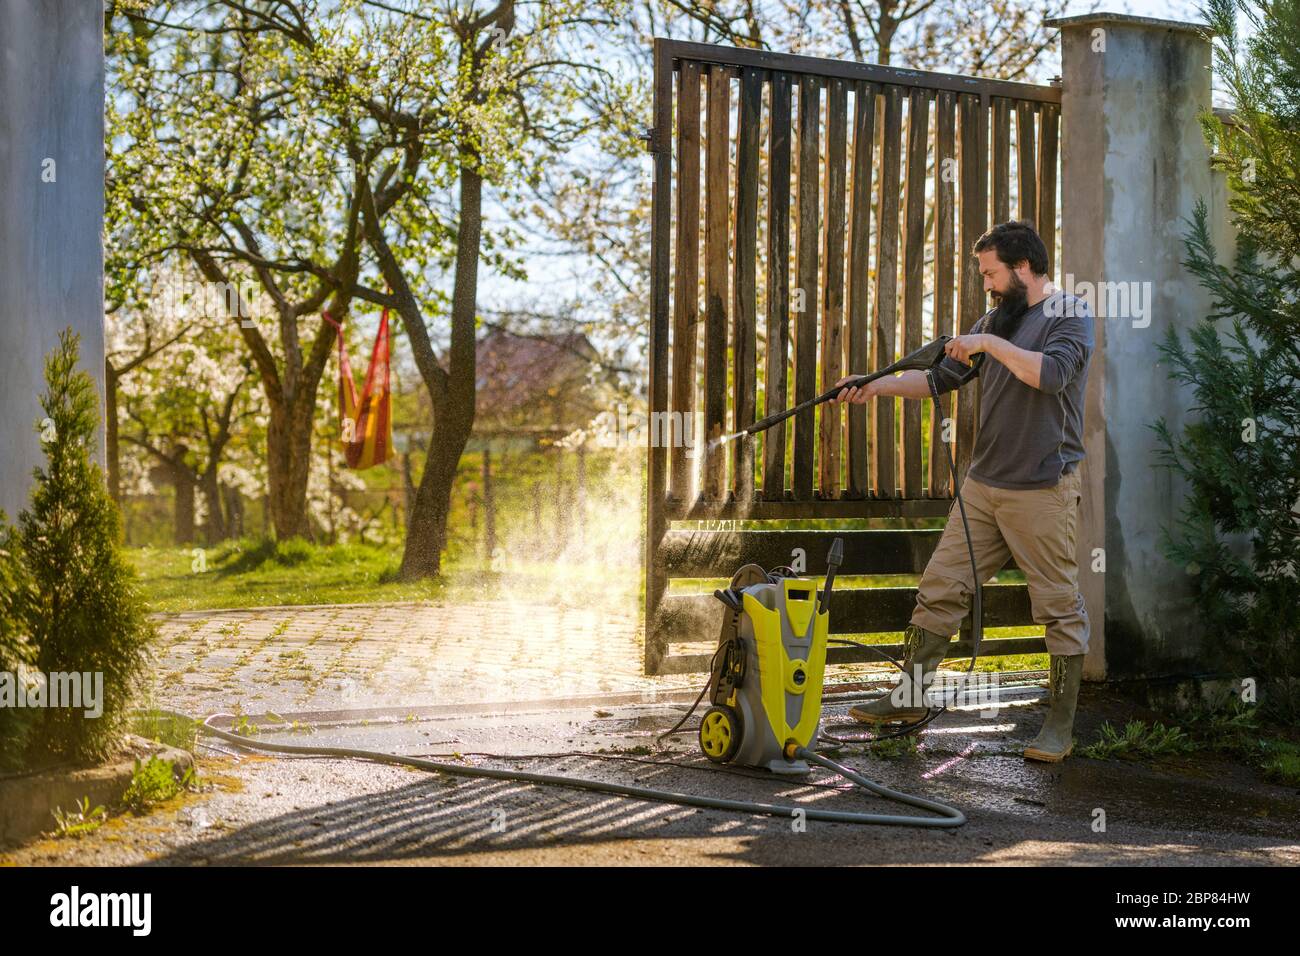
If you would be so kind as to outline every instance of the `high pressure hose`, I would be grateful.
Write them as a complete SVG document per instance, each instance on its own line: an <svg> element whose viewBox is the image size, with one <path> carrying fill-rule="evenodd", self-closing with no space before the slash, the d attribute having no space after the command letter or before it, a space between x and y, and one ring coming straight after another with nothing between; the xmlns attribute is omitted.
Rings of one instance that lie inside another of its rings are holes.
<svg viewBox="0 0 1300 956"><path fill-rule="evenodd" d="M887 788L806 748L799 748L798 755L838 774L855 785L885 798L937 813L938 817L909 816L827 810L819 808L725 799L565 776L451 764L420 758L352 748L294 745L257 741L210 726L211 716L195 725L201 732L251 749L283 754L358 759L462 776L513 781L605 793L652 801L750 814L792 818L802 813L804 819L828 822L946 828L961 826L967 819L960 810L942 803ZM194 721L189 716L169 711L155 711L173 718Z"/></svg>
<svg viewBox="0 0 1300 956"><path fill-rule="evenodd" d="M884 368L872 373L856 376L814 397L748 425L733 433L713 439L709 444L710 449L747 434L754 435L800 413L832 400L846 388L858 387L902 371L913 370L927 371L939 363L945 356L945 348L950 336L942 335L935 340Z"/></svg>

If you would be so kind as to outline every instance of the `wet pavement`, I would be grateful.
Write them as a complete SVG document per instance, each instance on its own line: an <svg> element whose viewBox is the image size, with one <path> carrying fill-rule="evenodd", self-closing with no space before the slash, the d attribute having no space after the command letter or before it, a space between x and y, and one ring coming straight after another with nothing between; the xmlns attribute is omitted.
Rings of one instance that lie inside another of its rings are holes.
<svg viewBox="0 0 1300 956"><path fill-rule="evenodd" d="M997 712L977 703L950 710L924 730L914 752L887 760L850 745L835 758L883 785L957 806L969 821L955 830L849 825L698 809L566 788L460 777L346 759L255 755L220 741L201 749L200 770L206 789L140 818L120 817L79 841L43 840L0 855L0 862L23 864L529 864L857 864L861 863L1231 865L1300 863L1300 791L1263 782L1254 770L1208 752L1143 764L1072 756L1059 766L1027 762L1019 755L1046 713L1040 683L1003 681L997 689ZM920 812L859 791L820 767L804 779L713 765L698 754L692 734L672 738L667 751L655 750L655 737L676 723L695 696L687 690L664 688L533 704L462 704L245 714L261 740L366 749L762 802L883 813ZM1148 716L1106 689L1086 685L1075 730L1080 746L1094 739L1100 723ZM864 693L836 693L828 699L824 726L841 722L846 709Z"/></svg>
<svg viewBox="0 0 1300 956"><path fill-rule="evenodd" d="M185 612L159 616L160 641L151 696L156 705L198 715L398 707L407 708L640 692L695 686L695 675L644 676L641 628L634 596L591 606L540 605L491 598L386 604L264 608Z"/></svg>

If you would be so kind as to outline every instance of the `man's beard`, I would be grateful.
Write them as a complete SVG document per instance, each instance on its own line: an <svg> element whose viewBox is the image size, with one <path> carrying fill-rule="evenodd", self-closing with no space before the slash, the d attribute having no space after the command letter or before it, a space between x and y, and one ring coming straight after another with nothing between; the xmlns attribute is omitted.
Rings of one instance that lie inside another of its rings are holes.
<svg viewBox="0 0 1300 956"><path fill-rule="evenodd" d="M1011 286L1004 294L992 293L998 309L990 321L989 330L994 335L1010 340L1018 329L1028 309L1027 294L1028 290L1015 273L1011 273Z"/></svg>

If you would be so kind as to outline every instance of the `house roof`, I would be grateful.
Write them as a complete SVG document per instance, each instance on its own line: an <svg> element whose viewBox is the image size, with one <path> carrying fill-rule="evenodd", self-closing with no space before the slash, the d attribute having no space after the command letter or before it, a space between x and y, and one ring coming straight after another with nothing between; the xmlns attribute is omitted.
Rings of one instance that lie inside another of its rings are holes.
<svg viewBox="0 0 1300 956"><path fill-rule="evenodd" d="M516 418L530 408L545 404L564 405L576 400L578 390L587 382L591 367L599 362L599 355L586 336L580 333L521 335L496 328L479 340L476 350L476 417L485 421L500 421Z"/></svg>

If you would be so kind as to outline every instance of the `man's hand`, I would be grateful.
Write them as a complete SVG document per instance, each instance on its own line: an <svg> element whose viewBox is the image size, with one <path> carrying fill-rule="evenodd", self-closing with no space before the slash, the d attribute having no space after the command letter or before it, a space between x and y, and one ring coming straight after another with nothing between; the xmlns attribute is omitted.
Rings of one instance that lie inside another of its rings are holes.
<svg viewBox="0 0 1300 956"><path fill-rule="evenodd" d="M989 339L992 337L987 334L965 334L954 337L945 346L945 351L948 356L969 366L971 355L989 350Z"/></svg>
<svg viewBox="0 0 1300 956"><path fill-rule="evenodd" d="M880 394L880 389L883 385L884 379L877 379L864 385L843 389L832 401L838 403L864 404L868 399ZM839 386L859 376L854 374L842 378L835 384Z"/></svg>

